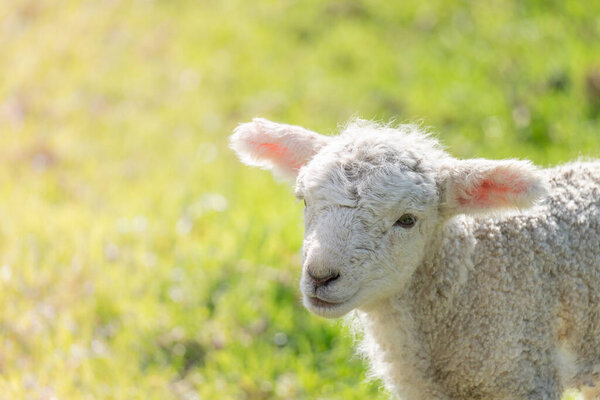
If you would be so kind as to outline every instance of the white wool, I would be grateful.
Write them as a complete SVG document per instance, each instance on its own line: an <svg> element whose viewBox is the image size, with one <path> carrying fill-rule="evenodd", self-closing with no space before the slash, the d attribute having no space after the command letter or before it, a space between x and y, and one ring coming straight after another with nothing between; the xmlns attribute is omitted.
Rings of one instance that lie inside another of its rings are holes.
<svg viewBox="0 0 600 400"><path fill-rule="evenodd" d="M354 323L362 333L359 351L369 361L372 372L395 397L405 399L558 399L566 387L583 387L597 382L600 369L600 180L600 161L577 162L541 171L525 160L458 160L447 154L433 137L414 125L386 126L360 120L349 123L338 136L326 137L302 128L259 120L239 126L232 138L232 146L245 162L285 172L295 180L295 194L306 201L302 288L306 308L319 315L335 319L353 310ZM583 390L587 400L595 398L594 389Z"/></svg>

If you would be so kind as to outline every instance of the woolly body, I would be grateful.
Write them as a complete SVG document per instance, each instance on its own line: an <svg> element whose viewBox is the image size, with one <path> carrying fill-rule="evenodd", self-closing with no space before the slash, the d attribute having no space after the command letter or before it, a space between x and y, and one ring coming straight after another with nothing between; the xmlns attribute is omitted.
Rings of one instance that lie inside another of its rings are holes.
<svg viewBox="0 0 600 400"><path fill-rule="evenodd" d="M326 317L339 317L352 310L364 336L359 349L370 361L372 371L398 399L559 399L563 389L593 383L600 369L600 162L574 163L548 170L537 170L527 161L456 160L445 153L433 139L411 124L393 128L360 121L348 125L339 136L325 137L298 127L257 120L239 127L232 138L232 146L246 163L261 166L296 179L295 194L306 201L303 273L301 287L307 309ZM397 221L417 221L411 225Z"/></svg>

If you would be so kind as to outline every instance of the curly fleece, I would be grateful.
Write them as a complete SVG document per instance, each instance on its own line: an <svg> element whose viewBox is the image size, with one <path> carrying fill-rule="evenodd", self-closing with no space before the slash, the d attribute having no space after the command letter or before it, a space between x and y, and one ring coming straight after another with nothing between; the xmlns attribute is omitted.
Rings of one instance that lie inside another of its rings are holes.
<svg viewBox="0 0 600 400"><path fill-rule="evenodd" d="M334 318L350 313L363 335L358 349L369 361L373 376L380 378L395 397L402 399L560 399L564 388L581 387L586 400L597 399L600 371L600 161L576 162L550 169L537 169L528 162L516 160L458 160L448 155L431 136L412 125L391 127L358 120L346 126L340 135L328 137L297 127L258 119L237 128L231 140L234 149L246 163L266 168L295 180L295 195L306 200L303 273L301 287L306 308L319 315ZM415 226L397 223L409 214Z"/></svg>

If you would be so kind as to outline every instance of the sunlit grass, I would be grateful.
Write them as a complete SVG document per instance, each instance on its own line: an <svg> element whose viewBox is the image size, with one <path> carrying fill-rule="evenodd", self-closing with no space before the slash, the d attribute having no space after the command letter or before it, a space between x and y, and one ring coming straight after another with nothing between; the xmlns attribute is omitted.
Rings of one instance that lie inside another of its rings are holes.
<svg viewBox="0 0 600 400"><path fill-rule="evenodd" d="M352 340L343 325L314 317L302 308L297 290L302 232L301 210L287 186L275 183L267 172L242 168L227 147L227 137L237 124L258 116L299 124L327 133L335 132L337 124L357 115L375 119L419 120L435 129L454 155L465 157L527 157L545 166L582 155L597 156L600 147L597 103L585 80L600 63L600 8L592 2L542 2L494 1L469 6L450 1L219 1L81 1L13 0L0 3L0 305L0 393L7 398L224 399L387 399L377 383L366 383L363 363L352 355Z"/></svg>

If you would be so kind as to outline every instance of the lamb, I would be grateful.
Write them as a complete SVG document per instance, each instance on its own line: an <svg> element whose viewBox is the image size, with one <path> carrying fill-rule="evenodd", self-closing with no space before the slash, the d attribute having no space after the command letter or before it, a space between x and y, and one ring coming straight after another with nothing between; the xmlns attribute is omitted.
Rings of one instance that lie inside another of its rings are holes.
<svg viewBox="0 0 600 400"><path fill-rule="evenodd" d="M365 334L358 349L369 360L373 375L381 379L395 397L408 400L491 399L559 399L565 388L581 388L585 399L600 399L596 384L600 384L600 161L575 162L550 169L538 169L526 160L455 159L448 154L433 137L414 125L387 126L360 120L352 121L338 136L324 136L300 127L258 119L239 125L231 138L231 146L244 163L269 169L278 175L295 180L295 196L305 201L305 232L301 286L304 305L315 314L335 319L351 312Z"/></svg>

